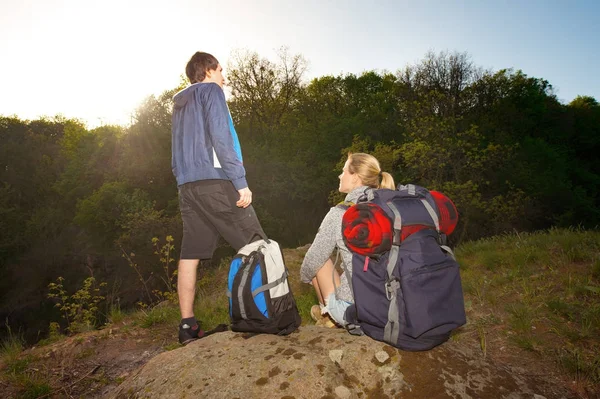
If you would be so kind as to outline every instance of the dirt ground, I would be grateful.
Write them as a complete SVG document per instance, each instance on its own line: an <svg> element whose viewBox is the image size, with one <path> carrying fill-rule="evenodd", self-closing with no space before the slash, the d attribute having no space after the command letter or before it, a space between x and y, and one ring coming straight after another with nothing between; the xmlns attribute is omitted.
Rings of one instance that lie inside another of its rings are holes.
<svg viewBox="0 0 600 399"><path fill-rule="evenodd" d="M159 326L148 329L130 326L126 322L121 326L108 327L102 330L84 333L62 339L58 342L46 346L29 348L21 354L21 358L30 358L25 374L48 382L53 390L44 397L53 398L68 398L72 397L95 398L104 397L117 386L133 371L143 365L150 359L177 343L176 326ZM20 382L8 377L5 370L0 379L2 398L18 398L24 396L23 387ZM5 364L0 364L0 368L6 369Z"/></svg>

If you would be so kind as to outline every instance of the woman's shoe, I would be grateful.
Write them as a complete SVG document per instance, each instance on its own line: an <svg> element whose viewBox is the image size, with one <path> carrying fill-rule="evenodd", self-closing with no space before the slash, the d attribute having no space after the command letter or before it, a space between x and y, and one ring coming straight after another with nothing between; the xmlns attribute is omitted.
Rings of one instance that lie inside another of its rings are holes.
<svg viewBox="0 0 600 399"><path fill-rule="evenodd" d="M311 308L311 318L315 321L315 325L324 327L329 328L334 328L338 326L331 320L328 314L323 315L321 312L321 307L318 305L313 305Z"/></svg>
<svg viewBox="0 0 600 399"><path fill-rule="evenodd" d="M320 321L321 320L323 316L321 313L321 309L320 305L313 305L311 308L310 314L312 319L316 322Z"/></svg>

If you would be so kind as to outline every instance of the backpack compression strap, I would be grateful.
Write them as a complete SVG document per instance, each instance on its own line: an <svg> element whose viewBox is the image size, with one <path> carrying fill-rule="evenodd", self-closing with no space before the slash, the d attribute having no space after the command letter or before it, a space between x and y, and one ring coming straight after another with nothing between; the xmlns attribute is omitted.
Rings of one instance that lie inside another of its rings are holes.
<svg viewBox="0 0 600 399"><path fill-rule="evenodd" d="M456 260L455 256L453 252L450 247L446 245L445 238L442 241L441 237L443 236L445 237L445 234L441 232L440 227L439 219L437 214L430 204L425 199L421 199L424 206L428 212L434 223L436 227L436 230L438 234L438 241L442 249L446 252L455 260Z"/></svg>
<svg viewBox="0 0 600 399"><path fill-rule="evenodd" d="M402 226L402 219L399 211L392 201L388 201L387 204L394 214L394 240L389 255L387 266L387 280L385 284L386 295L390 303L388 311L388 320L384 329L384 341L396 346L399 336L400 330L400 318L396 298L401 293L399 280L393 276L393 272L396 267L399 254L400 237Z"/></svg>
<svg viewBox="0 0 600 399"><path fill-rule="evenodd" d="M402 219L401 215L397 207L393 203L392 201L385 202L395 215L393 224L394 232L392 245L400 245L401 241Z"/></svg>
<svg viewBox="0 0 600 399"><path fill-rule="evenodd" d="M426 199L422 198L421 201L428 212L430 216L434 223L437 232L440 233L440 228L439 219L437 214L433 208Z"/></svg>
<svg viewBox="0 0 600 399"><path fill-rule="evenodd" d="M338 260L340 255L340 250L338 246L334 263L334 267L332 270L332 280L334 289L334 293L337 289L335 282L335 274ZM342 201L335 206L338 208L346 211L353 206L357 204L350 201ZM352 279L348 277L349 288L354 296L354 292L352 284ZM344 270L345 273L349 274L344 263L342 258L341 266Z"/></svg>
<svg viewBox="0 0 600 399"><path fill-rule="evenodd" d="M388 278L385 284L386 295L390 303L388 311L388 320L384 329L384 341L394 345L398 344L397 343L400 331L400 317L396 299L398 295L401 295L400 286L400 281L396 278L392 276L393 270L395 269L399 251L399 246L393 244L389 257L387 267Z"/></svg>
<svg viewBox="0 0 600 399"><path fill-rule="evenodd" d="M252 297L254 297L260 293L268 290L284 282L288 276L288 270L286 269L280 278L269 283L261 286L252 291Z"/></svg>
<svg viewBox="0 0 600 399"><path fill-rule="evenodd" d="M249 274L252 265L254 260L254 256L251 256L248 262L244 266L243 274L237 292L239 306L242 319L246 320L248 318L245 309L245 305L243 295L243 288L245 287Z"/></svg>

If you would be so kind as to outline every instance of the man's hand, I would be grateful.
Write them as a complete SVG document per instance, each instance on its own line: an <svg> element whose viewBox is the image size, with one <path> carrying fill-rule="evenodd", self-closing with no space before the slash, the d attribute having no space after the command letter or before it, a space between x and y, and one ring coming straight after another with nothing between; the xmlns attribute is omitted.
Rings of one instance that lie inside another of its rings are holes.
<svg viewBox="0 0 600 399"><path fill-rule="evenodd" d="M239 190L238 191L240 195L240 199L235 204L239 207L245 208L247 207L251 204L252 200L252 193L249 189L248 187Z"/></svg>

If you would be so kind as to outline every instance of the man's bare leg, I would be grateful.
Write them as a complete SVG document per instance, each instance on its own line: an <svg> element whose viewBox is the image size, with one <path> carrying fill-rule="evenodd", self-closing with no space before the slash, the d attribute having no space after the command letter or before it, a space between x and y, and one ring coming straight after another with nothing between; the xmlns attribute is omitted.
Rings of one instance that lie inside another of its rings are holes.
<svg viewBox="0 0 600 399"><path fill-rule="evenodd" d="M194 316L193 307L194 303L197 273L197 268L199 263L199 259L183 259L179 261L178 268L178 293L181 315L182 319L189 318Z"/></svg>

